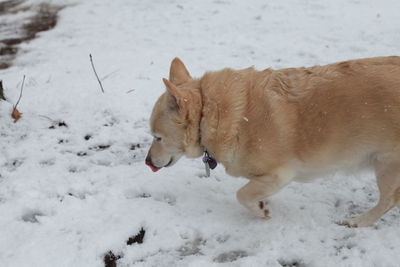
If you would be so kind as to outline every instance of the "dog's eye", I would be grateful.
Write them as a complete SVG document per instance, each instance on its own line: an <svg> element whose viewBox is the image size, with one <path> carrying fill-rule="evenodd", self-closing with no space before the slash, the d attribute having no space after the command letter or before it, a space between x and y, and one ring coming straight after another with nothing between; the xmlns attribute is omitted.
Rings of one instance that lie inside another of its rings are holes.
<svg viewBox="0 0 400 267"><path fill-rule="evenodd" d="M163 139L160 137L156 137L155 135L154 139L158 142L159 142Z"/></svg>

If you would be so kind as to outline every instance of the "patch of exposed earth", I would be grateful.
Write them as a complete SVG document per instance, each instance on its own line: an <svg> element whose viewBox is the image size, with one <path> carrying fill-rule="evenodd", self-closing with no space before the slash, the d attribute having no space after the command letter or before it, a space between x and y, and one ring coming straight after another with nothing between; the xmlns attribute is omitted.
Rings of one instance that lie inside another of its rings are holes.
<svg viewBox="0 0 400 267"><path fill-rule="evenodd" d="M5 69L11 66L19 50L19 46L21 43L28 42L36 38L37 38L39 32L50 30L56 26L58 17L58 12L64 7L62 6L44 2L35 5L29 4L24 0L7 0L5 1L0 1L0 69Z"/></svg>

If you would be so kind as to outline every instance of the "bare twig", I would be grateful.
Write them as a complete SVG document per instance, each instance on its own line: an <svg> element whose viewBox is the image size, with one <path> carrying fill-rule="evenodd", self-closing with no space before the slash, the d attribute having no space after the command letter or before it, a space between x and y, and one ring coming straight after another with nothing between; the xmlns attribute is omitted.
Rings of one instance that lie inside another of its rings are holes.
<svg viewBox="0 0 400 267"><path fill-rule="evenodd" d="M20 91L20 95L18 99L16 104L14 105L13 110L11 116L14 120L14 124L15 123L21 118L22 115L23 114L18 111L17 106L19 103L22 97L23 89L25 80L25 76L24 74L23 78Z"/></svg>
<svg viewBox="0 0 400 267"><path fill-rule="evenodd" d="M96 71L93 61L92 56L93 55L89 54L90 59L93 70L100 86L103 93L104 93L104 90L101 82Z"/></svg>
<svg viewBox="0 0 400 267"><path fill-rule="evenodd" d="M6 100L5 96L4 95L4 91L3 84L2 80L0 80L0 100Z"/></svg>
<svg viewBox="0 0 400 267"><path fill-rule="evenodd" d="M23 89L25 80L25 76L24 74L23 78L20 91L20 95L18 99L16 104L14 105L14 109L16 109L18 104L19 104L20 101L22 97Z"/></svg>

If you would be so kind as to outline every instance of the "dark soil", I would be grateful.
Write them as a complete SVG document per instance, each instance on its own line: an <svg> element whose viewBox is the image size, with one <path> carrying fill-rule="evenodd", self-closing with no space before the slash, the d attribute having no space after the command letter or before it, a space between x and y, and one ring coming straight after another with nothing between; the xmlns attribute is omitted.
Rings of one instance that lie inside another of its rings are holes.
<svg viewBox="0 0 400 267"><path fill-rule="evenodd" d="M77 152L77 156L81 157L86 156L87 156L87 153L85 152L80 151L82 152Z"/></svg>
<svg viewBox="0 0 400 267"><path fill-rule="evenodd" d="M109 251L104 257L103 262L104 260L105 267L116 267L117 265L117 260L121 258L121 256L120 255L116 255L111 251Z"/></svg>
<svg viewBox="0 0 400 267"><path fill-rule="evenodd" d="M117 261L123 257L122 255L114 254L115 253L110 250L110 251L106 253L103 259L105 266L106 267L117 267ZM141 228L138 234L135 235L130 237L129 238L126 243L127 245L131 245L136 243L138 244L142 244L144 239L145 231L143 228Z"/></svg>
<svg viewBox="0 0 400 267"><path fill-rule="evenodd" d="M135 235L130 237L127 241L127 245L131 245L135 243L142 244L143 242L144 237L145 233L145 231L142 227L138 234Z"/></svg>
<svg viewBox="0 0 400 267"><path fill-rule="evenodd" d="M141 146L138 142L137 144L132 144L130 148L130 150L135 150L141 148Z"/></svg>
<svg viewBox="0 0 400 267"><path fill-rule="evenodd" d="M55 129L59 127L64 127L68 128L68 125L63 121L54 121L53 125L52 125L47 128L51 129Z"/></svg>
<svg viewBox="0 0 400 267"><path fill-rule="evenodd" d="M278 260L279 264L283 267L306 267L306 266L300 259L299 261L295 260L288 261L282 260Z"/></svg>
<svg viewBox="0 0 400 267"><path fill-rule="evenodd" d="M102 151L107 149L111 147L111 145L96 145L98 146L90 147L89 150Z"/></svg>
<svg viewBox="0 0 400 267"><path fill-rule="evenodd" d="M9 0L0 3L0 15L8 14L11 13L15 13L17 9L16 7L20 5L20 4L24 2L23 0Z"/></svg>
<svg viewBox="0 0 400 267"><path fill-rule="evenodd" d="M16 32L15 28L19 28L22 32L19 36L10 38L6 36L4 38L0 37L0 69L5 69L11 66L14 59L18 51L18 45L24 42L27 42L37 37L37 33L49 30L55 27L58 19L58 12L64 7L49 3L44 3L34 6L30 6L24 5L25 0L8 0L0 3L0 15L10 15L22 12L34 11L34 15L25 20L20 21L17 27L14 22L0 22L0 36L5 35L1 32Z"/></svg>
<svg viewBox="0 0 400 267"><path fill-rule="evenodd" d="M2 80L0 80L0 100L6 100L4 95L4 91L3 84Z"/></svg>

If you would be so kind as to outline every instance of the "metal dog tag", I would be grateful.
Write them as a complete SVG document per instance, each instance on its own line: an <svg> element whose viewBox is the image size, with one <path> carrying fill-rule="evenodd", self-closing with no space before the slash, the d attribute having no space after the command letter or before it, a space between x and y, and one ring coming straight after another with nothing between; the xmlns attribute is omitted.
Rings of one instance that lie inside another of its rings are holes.
<svg viewBox="0 0 400 267"><path fill-rule="evenodd" d="M206 175L206 177L210 177L210 169L212 169L216 168L217 164L217 162L214 158L210 157L207 151L204 151L203 161L205 165Z"/></svg>
<svg viewBox="0 0 400 267"><path fill-rule="evenodd" d="M208 162L203 159L203 161L205 165L206 177L210 177L210 167Z"/></svg>

